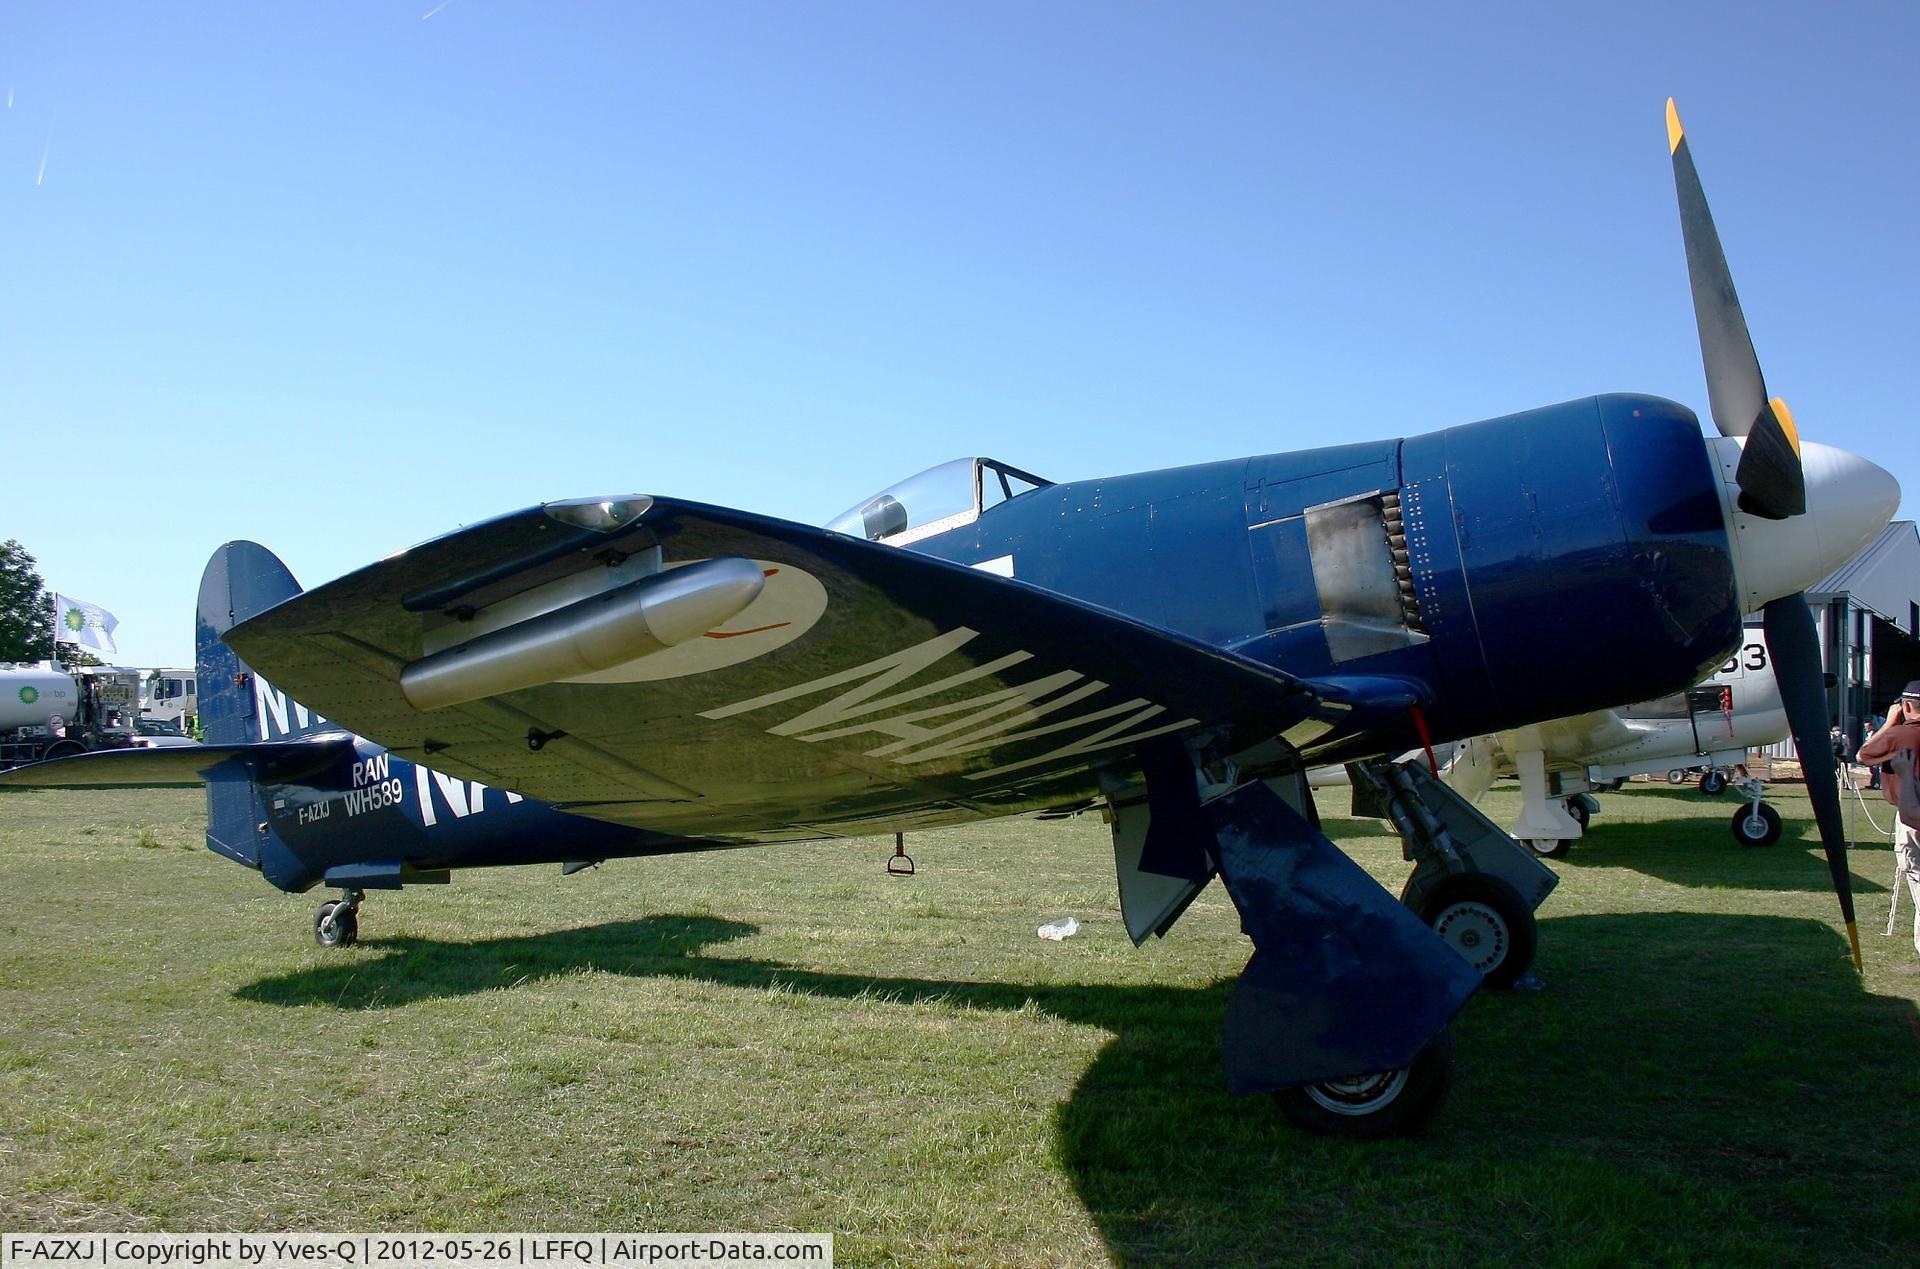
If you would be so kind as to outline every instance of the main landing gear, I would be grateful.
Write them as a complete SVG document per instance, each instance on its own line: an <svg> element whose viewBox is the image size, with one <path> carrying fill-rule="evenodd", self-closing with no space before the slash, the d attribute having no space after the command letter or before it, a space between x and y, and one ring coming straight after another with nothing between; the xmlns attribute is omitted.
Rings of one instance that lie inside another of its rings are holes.
<svg viewBox="0 0 1920 1269"><path fill-rule="evenodd" d="M1304 1130L1356 1140L1379 1140L1412 1135L1424 1128L1445 1101L1454 1079L1455 1061L1451 1027L1442 1029L1408 1068L1280 1090L1273 1094L1277 1106L1291 1122Z"/></svg>
<svg viewBox="0 0 1920 1269"><path fill-rule="evenodd" d="M342 899L323 902L318 908L314 921L314 937L319 946L328 948L352 946L357 940L358 932L357 917L359 905L365 898L363 891L348 889L343 891Z"/></svg>
<svg viewBox="0 0 1920 1269"><path fill-rule="evenodd" d="M1420 915L1448 945L1481 972L1487 989L1511 988L1530 968L1537 948L1537 924L1532 911L1511 884L1488 874L1458 874L1445 877L1432 887L1418 909Z"/></svg>
<svg viewBox="0 0 1920 1269"><path fill-rule="evenodd" d="M1417 862L1401 898L1458 954L1481 973L1485 988L1509 989L1529 972L1537 949L1536 909L1558 882L1553 873L1533 857L1539 847L1524 848L1459 795L1417 765L1382 762L1359 764L1358 773L1384 801L1387 816L1400 831L1406 857Z"/></svg>
<svg viewBox="0 0 1920 1269"><path fill-rule="evenodd" d="M1452 1053L1446 1026L1481 983L1472 967L1438 946L1416 913L1394 899L1317 827L1303 772L1270 781L1216 782L1224 790L1203 803L1186 753L1161 751L1145 764L1146 799L1125 788L1114 801L1114 840L1124 914L1136 942L1165 930L1212 875L1224 884L1254 951L1230 994L1222 1024L1222 1067L1230 1092L1273 1094L1277 1109L1307 1130L1363 1140L1406 1135L1428 1122L1444 1100L1451 1080Z"/></svg>
<svg viewBox="0 0 1920 1269"><path fill-rule="evenodd" d="M1167 930L1212 876L1219 876L1254 950L1230 994L1222 1024L1222 1066L1230 1092L1271 1094L1286 1117L1307 1130L1364 1140L1406 1135L1426 1123L1448 1094L1454 1059L1447 1026L1477 989L1519 979L1533 959L1533 908L1557 882L1550 871L1433 776L1384 761L1352 767L1358 813L1393 819L1417 864L1398 902L1320 830L1303 770L1245 782L1172 745L1147 752L1141 763L1144 787L1117 784L1108 790L1123 916L1135 943Z"/></svg>
<svg viewBox="0 0 1920 1269"><path fill-rule="evenodd" d="M1583 835L1589 825L1592 814L1599 804L1590 794L1580 793L1564 797L1563 806L1568 816ZM1535 837L1526 839L1525 844L1539 857L1556 859L1566 857L1575 839L1570 837Z"/></svg>
<svg viewBox="0 0 1920 1269"><path fill-rule="evenodd" d="M1739 778L1730 779L1728 769L1708 765L1698 776L1697 787L1700 792L1709 796L1720 796L1729 786L1737 786L1740 782ZM1666 777L1669 784L1680 785L1687 783L1694 769L1675 768L1668 771Z"/></svg>

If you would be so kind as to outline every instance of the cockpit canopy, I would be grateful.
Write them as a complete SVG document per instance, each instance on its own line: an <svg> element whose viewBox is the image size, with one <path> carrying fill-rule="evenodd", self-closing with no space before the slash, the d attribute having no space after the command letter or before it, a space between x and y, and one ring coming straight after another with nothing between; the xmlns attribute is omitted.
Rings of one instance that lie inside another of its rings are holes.
<svg viewBox="0 0 1920 1269"><path fill-rule="evenodd" d="M855 505L824 526L830 530L896 545L904 545L972 522L987 510L1016 497L1054 483L987 457L955 459L918 473Z"/></svg>

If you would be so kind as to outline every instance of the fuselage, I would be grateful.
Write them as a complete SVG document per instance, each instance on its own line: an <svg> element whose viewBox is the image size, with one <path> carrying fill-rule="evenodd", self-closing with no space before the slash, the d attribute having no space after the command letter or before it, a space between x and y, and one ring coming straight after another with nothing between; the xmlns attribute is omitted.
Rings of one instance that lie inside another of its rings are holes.
<svg viewBox="0 0 1920 1269"><path fill-rule="evenodd" d="M1434 739L1460 738L1681 691L1719 664L1739 641L1740 615L1726 521L1697 418L1682 406L1655 398L1611 394L1413 437L1046 486L993 507L971 523L914 541L909 548L968 564L993 562L1016 578L1233 650L1298 676L1389 675L1421 684ZM1565 674L1565 641L1577 627L1591 643L1578 674ZM1308 756L1327 762L1350 756L1337 750Z"/></svg>
<svg viewBox="0 0 1920 1269"><path fill-rule="evenodd" d="M1611 394L1417 436L1039 487L891 538L900 548L987 569L1322 683L1390 679L1412 688L1432 740L1462 739L1682 691L1723 661L1740 640L1741 605L1724 491L1693 413L1660 398ZM502 863L587 860L770 840L893 831L1097 799L1095 775L1033 787L998 804L893 800L859 773L837 794L790 770L736 783L696 804L596 805L588 817L414 766L361 739L326 770L210 781L211 820L234 826L231 855L260 868L276 885L383 884L368 877ZM1390 725L1299 742L1300 756L1319 764L1408 749L1422 740L1412 715ZM232 707L256 718L252 739L274 740L273 729L325 729L256 680ZM249 674L208 628L202 632L203 683ZM1587 642L1580 674L1566 674L1565 642L1576 629Z"/></svg>

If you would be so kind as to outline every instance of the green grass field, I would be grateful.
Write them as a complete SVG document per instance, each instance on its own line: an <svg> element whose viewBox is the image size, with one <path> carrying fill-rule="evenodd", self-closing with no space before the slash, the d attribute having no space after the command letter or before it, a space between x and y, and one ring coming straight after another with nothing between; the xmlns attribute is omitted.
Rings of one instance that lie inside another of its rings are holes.
<svg viewBox="0 0 1920 1269"><path fill-rule="evenodd" d="M310 942L313 896L288 897L203 849L200 795L176 790L0 794L0 1227L11 1229L801 1230L835 1232L840 1263L1913 1263L1920 1225L1920 998L1910 937L1883 938L1892 856L1882 843L1853 853L1867 975L1853 973L1799 787L1775 786L1789 834L1777 847L1742 851L1725 830L1733 801L1640 784L1608 798L1541 915L1540 992L1476 998L1456 1026L1460 1071L1452 1100L1424 1139L1360 1147L1300 1135L1261 1100L1223 1093L1216 1027L1248 948L1218 886L1163 940L1133 950L1119 924L1107 832L1095 817L1054 825L1012 821L909 838L919 876L887 878L882 840L628 861L563 880L555 868L496 870L367 902L359 947L325 953ZM1328 820L1331 835L1391 886L1405 876L1396 841L1370 821ZM1037 925L1072 913L1085 928L1063 944L1036 939ZM1509 819L1516 795L1496 789L1486 809Z"/></svg>

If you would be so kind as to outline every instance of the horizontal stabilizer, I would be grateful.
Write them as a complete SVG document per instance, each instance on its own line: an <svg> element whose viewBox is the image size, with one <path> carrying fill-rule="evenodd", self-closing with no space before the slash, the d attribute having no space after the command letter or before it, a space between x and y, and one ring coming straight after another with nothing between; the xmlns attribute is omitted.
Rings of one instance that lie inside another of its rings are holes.
<svg viewBox="0 0 1920 1269"><path fill-rule="evenodd" d="M0 787L78 788L87 787L196 787L203 783L204 774L236 758L248 762L256 771L269 764L277 777L285 779L325 765L341 753L352 749L353 739L341 732L315 738L276 743L209 745L108 750L37 762L0 773Z"/></svg>

